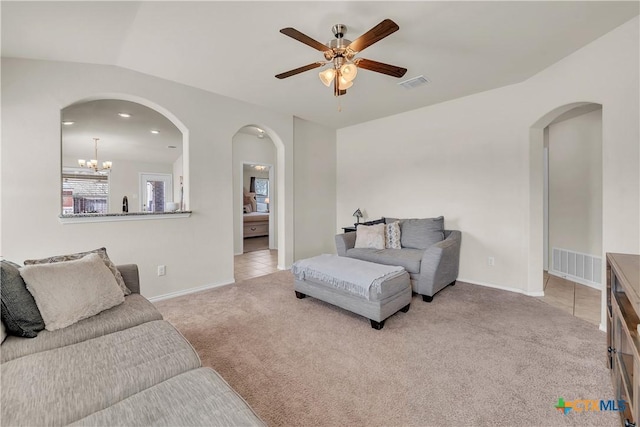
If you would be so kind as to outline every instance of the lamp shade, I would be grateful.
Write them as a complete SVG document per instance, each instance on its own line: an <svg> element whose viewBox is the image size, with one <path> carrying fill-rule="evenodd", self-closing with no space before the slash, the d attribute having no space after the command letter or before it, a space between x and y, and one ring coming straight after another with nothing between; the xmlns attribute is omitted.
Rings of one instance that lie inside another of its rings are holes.
<svg viewBox="0 0 640 427"><path fill-rule="evenodd" d="M338 78L338 86L339 90L345 90L349 88L353 85L353 82L346 79L342 76Z"/></svg>
<svg viewBox="0 0 640 427"><path fill-rule="evenodd" d="M357 66L354 64L348 63L350 64L345 64L341 66L340 71L341 78L343 78L346 82L350 82L356 77L357 73Z"/></svg>
<svg viewBox="0 0 640 427"><path fill-rule="evenodd" d="M325 86L329 87L331 83L334 78L336 73L335 69L331 68L328 69L323 71L319 72L319 77L322 82Z"/></svg>

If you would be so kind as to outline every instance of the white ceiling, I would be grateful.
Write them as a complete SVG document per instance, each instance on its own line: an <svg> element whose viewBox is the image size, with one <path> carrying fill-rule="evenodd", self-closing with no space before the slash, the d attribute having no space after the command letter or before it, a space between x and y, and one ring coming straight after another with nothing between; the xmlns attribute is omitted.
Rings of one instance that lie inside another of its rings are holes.
<svg viewBox="0 0 640 427"><path fill-rule="evenodd" d="M94 158L94 145L93 138L100 138L98 145L98 158L100 162L107 160L115 161L124 160L171 164L182 154L182 133L163 115L145 106L131 102L119 100L98 100L71 105L62 111L62 121L74 121L72 125L62 125L62 147L63 157L88 160ZM119 112L131 114L130 118L123 118L118 115ZM159 134L153 134L150 130L158 130Z"/></svg>
<svg viewBox="0 0 640 427"><path fill-rule="evenodd" d="M2 56L117 65L271 108L336 128L354 124L522 81L639 14L639 3L606 1L460 2L443 1L389 2L153 2L2 2ZM404 79L424 75L431 81L429 85L410 90L397 86L398 79L365 70L359 72L354 85L345 97L334 98L330 89L321 84L316 69L281 81L274 74L321 60L322 53L279 33L279 29L290 26L323 43L332 38L331 26L339 22L350 28L346 37L353 40L385 18L393 19L401 29L362 52L359 56L408 68ZM343 111L338 111L339 100Z"/></svg>

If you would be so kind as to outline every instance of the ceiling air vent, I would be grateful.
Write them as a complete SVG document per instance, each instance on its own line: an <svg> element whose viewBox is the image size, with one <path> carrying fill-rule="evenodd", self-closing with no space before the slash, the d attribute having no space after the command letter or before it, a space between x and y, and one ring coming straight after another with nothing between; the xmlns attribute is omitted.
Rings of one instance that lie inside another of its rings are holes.
<svg viewBox="0 0 640 427"><path fill-rule="evenodd" d="M422 86L427 85L430 81L422 75L416 77L406 80L402 82L398 83L398 85L403 87L406 89L413 89Z"/></svg>

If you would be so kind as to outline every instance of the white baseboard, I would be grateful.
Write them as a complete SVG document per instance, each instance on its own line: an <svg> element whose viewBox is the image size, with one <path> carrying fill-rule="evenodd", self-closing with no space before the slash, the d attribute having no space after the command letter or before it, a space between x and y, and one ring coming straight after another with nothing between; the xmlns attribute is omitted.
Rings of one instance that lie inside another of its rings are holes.
<svg viewBox="0 0 640 427"><path fill-rule="evenodd" d="M518 288L514 288L505 286L482 282L462 278L458 278L457 281L468 283L481 286L518 293L533 297L540 297L544 296L544 291L534 292L528 292Z"/></svg>
<svg viewBox="0 0 640 427"><path fill-rule="evenodd" d="M151 303L163 300L169 299L202 291L209 289L230 285L234 284L236 280L232 279L231 280L219 282L220 283L209 284L197 287L179 291L169 293L149 298L148 299Z"/></svg>
<svg viewBox="0 0 640 427"><path fill-rule="evenodd" d="M580 278L572 276L569 276L563 273L552 270L548 270L548 274L558 277L587 286L602 291L602 285L592 282L590 282Z"/></svg>
<svg viewBox="0 0 640 427"><path fill-rule="evenodd" d="M289 268L281 266L282 265L277 265L277 269L280 270L289 270L290 268L289 266Z"/></svg>

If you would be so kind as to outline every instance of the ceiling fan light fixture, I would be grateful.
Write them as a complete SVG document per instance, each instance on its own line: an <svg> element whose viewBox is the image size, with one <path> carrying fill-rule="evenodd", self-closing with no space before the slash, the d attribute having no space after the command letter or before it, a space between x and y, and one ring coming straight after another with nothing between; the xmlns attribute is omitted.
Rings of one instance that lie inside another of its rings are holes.
<svg viewBox="0 0 640 427"><path fill-rule="evenodd" d="M345 90L349 88L353 85L353 81L348 80L341 76L338 80L338 89L341 90Z"/></svg>
<svg viewBox="0 0 640 427"><path fill-rule="evenodd" d="M329 69L322 71L319 73L319 77L322 82L325 86L329 87L334 78L336 74L336 72L334 68L329 68Z"/></svg>
<svg viewBox="0 0 640 427"><path fill-rule="evenodd" d="M347 64L342 65L340 69L341 80L343 79L348 82L350 82L354 80L357 74L357 69L356 65L351 63L347 63Z"/></svg>

